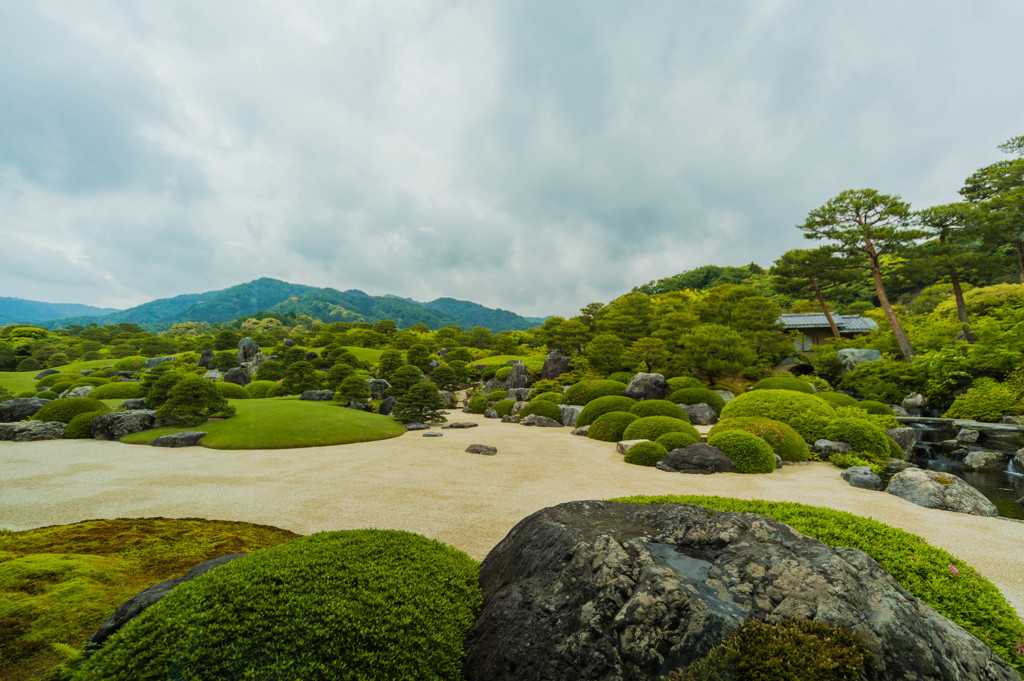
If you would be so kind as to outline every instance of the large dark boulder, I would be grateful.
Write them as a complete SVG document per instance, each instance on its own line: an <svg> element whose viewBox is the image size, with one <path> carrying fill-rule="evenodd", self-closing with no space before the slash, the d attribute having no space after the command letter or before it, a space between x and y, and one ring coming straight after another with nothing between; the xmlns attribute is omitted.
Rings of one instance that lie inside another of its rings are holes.
<svg viewBox="0 0 1024 681"><path fill-rule="evenodd" d="M183 432L173 433L156 438L151 442L151 446L174 448L197 446L199 442L207 433L200 431L181 431Z"/></svg>
<svg viewBox="0 0 1024 681"><path fill-rule="evenodd" d="M51 401L47 399L36 397L30 397L28 398L17 398L5 401L0 403L0 422L7 423L21 421L30 417L40 410L45 405Z"/></svg>
<svg viewBox="0 0 1024 681"><path fill-rule="evenodd" d="M235 367L228 370L224 375L222 381L229 383L233 383L243 387L247 385L251 382L251 378L246 370L240 367Z"/></svg>
<svg viewBox="0 0 1024 681"><path fill-rule="evenodd" d="M65 423L53 421L26 421L28 422L0 423L0 441L28 442L63 438L66 427Z"/></svg>
<svg viewBox="0 0 1024 681"><path fill-rule="evenodd" d="M387 390L391 387L389 382L383 379L368 379L366 381L371 393L371 398L374 400L383 400L387 395Z"/></svg>
<svg viewBox="0 0 1024 681"><path fill-rule="evenodd" d="M238 347L236 355L239 365L251 361L260 353L260 348L251 337L245 337L239 341Z"/></svg>
<svg viewBox="0 0 1024 681"><path fill-rule="evenodd" d="M505 382L505 389L526 388L529 384L529 376L527 368L524 364L513 364L510 373Z"/></svg>
<svg viewBox="0 0 1024 681"><path fill-rule="evenodd" d="M491 551L481 565L482 613L467 635L464 670L467 681L618 680L649 681L702 657L749 616L775 623L791 618L811 619L853 631L873 654L878 679L1011 680L1020 677L980 641L907 593L885 570L863 552L848 548L831 548L780 523L753 514L721 513L686 504L640 505L582 500L544 509L523 520Z"/></svg>
<svg viewBox="0 0 1024 681"><path fill-rule="evenodd" d="M156 424L156 419L154 415L154 410L139 410L117 411L100 415L93 419L91 429L93 438L104 440L118 440L122 437L137 432L154 428Z"/></svg>
<svg viewBox="0 0 1024 681"><path fill-rule="evenodd" d="M571 359L572 358L557 350L550 351L542 367L542 379L547 380L551 380L568 372Z"/></svg>
<svg viewBox="0 0 1024 681"><path fill-rule="evenodd" d="M712 425L718 422L718 416L712 408L707 403L699 403L690 405L681 405L688 415L692 425Z"/></svg>
<svg viewBox="0 0 1024 681"><path fill-rule="evenodd" d="M736 464L717 448L703 443L695 443L684 448L676 449L668 452L662 460L656 464L657 468L664 471L694 474L710 474L720 472L732 472Z"/></svg>
<svg viewBox="0 0 1024 681"><path fill-rule="evenodd" d="M303 392L300 396L299 400L312 401L332 401L334 397L334 392L329 390L309 390Z"/></svg>
<svg viewBox="0 0 1024 681"><path fill-rule="evenodd" d="M889 493L921 506L949 511L992 517L998 514L997 508L977 490L957 476L950 473L916 468L912 468L901 472L891 478L885 491Z"/></svg>
<svg viewBox="0 0 1024 681"><path fill-rule="evenodd" d="M387 396L381 401L378 409L378 413L385 416L390 415L393 410L397 400L394 396Z"/></svg>
<svg viewBox="0 0 1024 681"><path fill-rule="evenodd" d="M665 399L671 393L666 379L662 374L652 373L638 373L633 376L628 386L625 390L623 394L628 397L638 400Z"/></svg>

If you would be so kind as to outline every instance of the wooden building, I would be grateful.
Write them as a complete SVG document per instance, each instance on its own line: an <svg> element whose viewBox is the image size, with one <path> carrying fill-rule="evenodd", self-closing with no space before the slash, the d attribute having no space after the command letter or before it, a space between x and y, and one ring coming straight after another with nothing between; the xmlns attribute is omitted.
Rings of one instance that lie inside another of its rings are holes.
<svg viewBox="0 0 1024 681"><path fill-rule="evenodd" d="M793 341L797 351L806 352L811 351L813 346L821 344L832 337L832 332L826 316L822 313L805 313L801 314L781 314L778 321L789 331L797 331L801 334ZM873 320L856 315L833 315L833 319L842 337L848 337L869 332L877 329L877 323Z"/></svg>

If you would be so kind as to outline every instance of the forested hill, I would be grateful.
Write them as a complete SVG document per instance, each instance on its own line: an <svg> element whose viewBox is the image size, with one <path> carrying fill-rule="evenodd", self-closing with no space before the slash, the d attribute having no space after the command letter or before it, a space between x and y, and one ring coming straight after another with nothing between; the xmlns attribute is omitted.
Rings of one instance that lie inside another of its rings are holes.
<svg viewBox="0 0 1024 681"><path fill-rule="evenodd" d="M136 323L152 331L166 330L176 323L190 321L213 323L229 322L244 316L264 312L305 314L328 323L340 321L355 322L391 319L402 329L422 322L433 329L454 325L470 328L480 325L495 332L506 330L525 330L537 326L543 318L525 318L508 311L491 309L472 302L443 298L428 303L392 296L371 296L359 290L344 291L293 284L270 278L260 279L217 291L160 299L111 314L68 317L46 322L49 327L65 327L71 325Z"/></svg>
<svg viewBox="0 0 1024 681"><path fill-rule="evenodd" d="M100 308L81 304L51 303L27 300L9 297L0 297L0 325L19 323L35 324L62 317L67 317L73 315L105 315L117 312L116 308Z"/></svg>

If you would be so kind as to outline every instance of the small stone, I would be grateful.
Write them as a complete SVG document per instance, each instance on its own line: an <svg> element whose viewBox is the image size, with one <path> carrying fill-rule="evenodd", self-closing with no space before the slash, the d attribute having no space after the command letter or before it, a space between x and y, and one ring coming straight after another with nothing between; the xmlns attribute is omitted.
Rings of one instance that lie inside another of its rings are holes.
<svg viewBox="0 0 1024 681"><path fill-rule="evenodd" d="M464 450L468 453L471 453L490 456L496 455L498 451L496 447L482 444L471 444Z"/></svg>
<svg viewBox="0 0 1024 681"><path fill-rule="evenodd" d="M881 478L873 472L870 466L853 466L842 471L841 477L854 487L875 491L879 491L882 487Z"/></svg>
<svg viewBox="0 0 1024 681"><path fill-rule="evenodd" d="M635 439L633 440L627 440L619 441L616 445L616 450L619 454L624 456L632 446L639 443L649 441L645 439Z"/></svg>
<svg viewBox="0 0 1024 681"><path fill-rule="evenodd" d="M423 437L443 437L443 434L439 432L433 431L429 431L422 434Z"/></svg>
<svg viewBox="0 0 1024 681"><path fill-rule="evenodd" d="M184 431L159 437L151 441L151 446L176 448L183 447L197 446L200 439L206 435L206 432L196 431Z"/></svg>
<svg viewBox="0 0 1024 681"><path fill-rule="evenodd" d="M980 436L980 432L977 430L966 428L962 428L957 434L955 440L958 445L968 445L976 443Z"/></svg>
<svg viewBox="0 0 1024 681"><path fill-rule="evenodd" d="M571 434L577 436L587 436L589 432L590 426L588 423L588 425L577 428L572 431Z"/></svg>
<svg viewBox="0 0 1024 681"><path fill-rule="evenodd" d="M442 426L443 429L462 429L473 428L478 427L479 424L473 422L455 422Z"/></svg>
<svg viewBox="0 0 1024 681"><path fill-rule="evenodd" d="M550 427L562 427L561 423L553 419L537 414L531 414L520 420L520 425L527 426Z"/></svg>

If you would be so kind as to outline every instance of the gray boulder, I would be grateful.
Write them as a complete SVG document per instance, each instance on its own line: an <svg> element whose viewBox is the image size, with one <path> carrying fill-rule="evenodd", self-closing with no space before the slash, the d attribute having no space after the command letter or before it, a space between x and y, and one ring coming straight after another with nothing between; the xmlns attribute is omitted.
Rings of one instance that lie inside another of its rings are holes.
<svg viewBox="0 0 1024 681"><path fill-rule="evenodd" d="M471 444L464 450L468 453L471 453L490 456L496 455L498 451L496 447L482 444Z"/></svg>
<svg viewBox="0 0 1024 681"><path fill-rule="evenodd" d="M505 381L505 389L520 388L526 388L529 384L529 376L527 368L524 364L513 364L509 375Z"/></svg>
<svg viewBox="0 0 1024 681"><path fill-rule="evenodd" d="M1020 677L982 642L913 597L870 557L855 549L830 547L783 524L753 514L723 513L685 504L653 506L579 500L538 511L516 525L482 562L479 578L483 599L481 614L466 636L464 674L467 681L530 681L553 680L650 681L702 657L750 616L776 623L790 618L813 619L856 632L873 655L878 679L910 679L1011 681Z"/></svg>
<svg viewBox="0 0 1024 681"><path fill-rule="evenodd" d="M558 350L554 350L548 353L542 368L542 379L547 380L552 380L568 372L571 357Z"/></svg>
<svg viewBox="0 0 1024 681"><path fill-rule="evenodd" d="M575 427L576 421L583 407L578 405L567 405L562 404L558 405L561 416L561 422L563 426L571 427Z"/></svg>
<svg viewBox="0 0 1024 681"><path fill-rule="evenodd" d="M1021 416L1005 415L1000 418L998 422L1001 424L1014 425L1024 425L1024 420Z"/></svg>
<svg viewBox="0 0 1024 681"><path fill-rule="evenodd" d="M456 405L456 400L455 395L451 392L442 390L438 392L440 398L442 402L443 408L448 409L454 408Z"/></svg>
<svg viewBox="0 0 1024 681"><path fill-rule="evenodd" d="M882 485L881 478L873 472L870 466L854 466L841 471L841 477L848 482L851 486L869 490L878 491L882 489Z"/></svg>
<svg viewBox="0 0 1024 681"><path fill-rule="evenodd" d="M666 379L662 374L654 373L637 373L632 378L629 384L623 394L628 397L638 400L664 399L671 393Z"/></svg>
<svg viewBox="0 0 1024 681"><path fill-rule="evenodd" d="M892 410L894 415L900 417L907 417L912 416L906 409L899 405L891 404L886 405Z"/></svg>
<svg viewBox="0 0 1024 681"><path fill-rule="evenodd" d="M442 429L465 429L478 427L479 424L473 422L454 422L441 426Z"/></svg>
<svg viewBox="0 0 1024 681"><path fill-rule="evenodd" d="M30 397L28 398L17 398L5 401L0 403L0 422L5 423L9 423L23 420L29 418L37 412L51 400L37 397Z"/></svg>
<svg viewBox="0 0 1024 681"><path fill-rule="evenodd" d="M366 381L371 393L371 398L374 400L382 400L387 396L387 392L391 386L389 382L383 379L373 378Z"/></svg>
<svg viewBox="0 0 1024 681"><path fill-rule="evenodd" d="M120 404L120 408L124 410L138 410L146 408L146 398L131 398L125 400Z"/></svg>
<svg viewBox="0 0 1024 681"><path fill-rule="evenodd" d="M916 392L912 392L903 399L900 406L908 412L908 415L915 416L921 416L928 407L929 403L926 397Z"/></svg>
<svg viewBox="0 0 1024 681"><path fill-rule="evenodd" d="M997 515L997 509L989 500L963 480L950 473L914 468L905 470L892 477L885 491L911 502L924 507L991 517Z"/></svg>
<svg viewBox="0 0 1024 681"><path fill-rule="evenodd" d="M329 390L310 390L308 391L304 391L300 396L299 400L314 401L332 401L334 397L334 392Z"/></svg>
<svg viewBox="0 0 1024 681"><path fill-rule="evenodd" d="M858 349L848 348L837 351L837 356L841 363L842 368L844 372L853 370L857 366L862 363L872 361L877 361L882 359L881 354L878 350L870 349Z"/></svg>
<svg viewBox="0 0 1024 681"><path fill-rule="evenodd" d="M718 416L712 408L707 403L700 403L692 405L679 405L689 414L690 422L694 425L711 425L718 422Z"/></svg>
<svg viewBox="0 0 1024 681"><path fill-rule="evenodd" d="M394 396L387 396L381 401L378 409L378 413L385 416L390 415L393 410L397 400Z"/></svg>
<svg viewBox="0 0 1024 681"><path fill-rule="evenodd" d="M1006 452L995 451L982 449L971 449L964 459L963 464L964 470L971 471L1006 471L1007 464L1014 455Z"/></svg>
<svg viewBox="0 0 1024 681"><path fill-rule="evenodd" d="M151 446L175 448L197 446L200 439L206 435L206 432L196 431L185 431L158 437L151 442Z"/></svg>
<svg viewBox="0 0 1024 681"><path fill-rule="evenodd" d="M590 426L588 423L588 425L577 428L571 431L571 434L577 436L587 436L589 432Z"/></svg>
<svg viewBox="0 0 1024 681"><path fill-rule="evenodd" d="M527 402L529 399L530 388L513 388L507 390L505 399L513 400L519 402Z"/></svg>
<svg viewBox="0 0 1024 681"><path fill-rule="evenodd" d="M812 446L812 450L818 454L824 460L828 460L833 454L842 453L846 453L853 450L852 444L824 439L818 439Z"/></svg>
<svg viewBox="0 0 1024 681"><path fill-rule="evenodd" d="M439 432L433 431L423 432L422 437L429 437L434 438L439 437L443 437L443 434Z"/></svg>
<svg viewBox="0 0 1024 681"><path fill-rule="evenodd" d="M145 360L145 368L153 368L163 363L174 361L176 358L173 356L165 356L161 357L149 358Z"/></svg>
<svg viewBox="0 0 1024 681"><path fill-rule="evenodd" d="M697 443L683 448L670 451L665 456L656 466L659 470L691 474L710 474L720 472L732 472L736 464L717 448L703 443Z"/></svg>
<svg viewBox="0 0 1024 681"><path fill-rule="evenodd" d="M905 460L891 458L887 460L884 473L890 477L900 472L909 468L917 468L919 467L915 464Z"/></svg>
<svg viewBox="0 0 1024 681"><path fill-rule="evenodd" d="M482 415L486 418L493 419L497 419L501 418L499 414L493 409L487 408Z"/></svg>
<svg viewBox="0 0 1024 681"><path fill-rule="evenodd" d="M89 393L95 389L95 386L89 385L82 386L79 386L62 393L61 398L78 398L87 397Z"/></svg>
<svg viewBox="0 0 1024 681"><path fill-rule="evenodd" d="M210 349L203 350L197 363L198 366L207 369L211 369L214 361L214 351Z"/></svg>
<svg viewBox="0 0 1024 681"><path fill-rule="evenodd" d="M249 384L252 380L247 371L240 367L235 367L228 370L224 375L222 381L229 383L233 383L243 387Z"/></svg>
<svg viewBox="0 0 1024 681"><path fill-rule="evenodd" d="M215 382L219 380L223 379L224 374L220 371L215 369L211 369L204 372L203 377L205 379L210 380Z"/></svg>
<svg viewBox="0 0 1024 681"><path fill-rule="evenodd" d="M290 339L291 338L287 338L282 341L282 345L289 348L294 346L295 344L294 340Z"/></svg>
<svg viewBox="0 0 1024 681"><path fill-rule="evenodd" d="M904 454L904 458L913 458L914 452L914 448L917 442L916 432L913 428L905 427L896 427L887 429L887 433L900 447Z"/></svg>
<svg viewBox="0 0 1024 681"><path fill-rule="evenodd" d="M972 445L978 442L980 435L980 431L968 428L963 428L956 434L955 441L960 446Z"/></svg>
<svg viewBox="0 0 1024 681"><path fill-rule="evenodd" d="M526 406L529 403L525 401L517 401L513 406L510 414L514 416Z"/></svg>
<svg viewBox="0 0 1024 681"><path fill-rule="evenodd" d="M96 370L92 369L85 369L78 372L81 376L85 377L95 373Z"/></svg>
<svg viewBox="0 0 1024 681"><path fill-rule="evenodd" d="M91 428L93 438L103 440L118 440L126 435L154 428L156 424L156 419L154 415L154 410L144 410L116 411L101 415L93 419Z"/></svg>
<svg viewBox="0 0 1024 681"><path fill-rule="evenodd" d="M562 427L562 423L550 418L537 414L530 414L519 421L520 425L527 426L550 427Z"/></svg>
<svg viewBox="0 0 1024 681"><path fill-rule="evenodd" d="M715 390L711 391L714 392L723 398L724 402L727 403L736 397L732 391L726 390Z"/></svg>
<svg viewBox="0 0 1024 681"><path fill-rule="evenodd" d="M45 369L36 375L33 380L38 381L48 376L57 374L61 372L54 369Z"/></svg>
<svg viewBox="0 0 1024 681"><path fill-rule="evenodd" d="M59 439L63 438L66 427L65 423L53 421L27 421L12 423L0 423L0 441L26 442Z"/></svg>
<svg viewBox="0 0 1024 681"><path fill-rule="evenodd" d="M429 430L430 426L429 425L417 422L412 422L405 424L406 430L410 431Z"/></svg>

